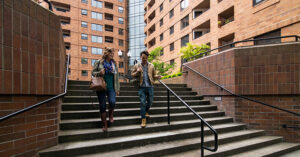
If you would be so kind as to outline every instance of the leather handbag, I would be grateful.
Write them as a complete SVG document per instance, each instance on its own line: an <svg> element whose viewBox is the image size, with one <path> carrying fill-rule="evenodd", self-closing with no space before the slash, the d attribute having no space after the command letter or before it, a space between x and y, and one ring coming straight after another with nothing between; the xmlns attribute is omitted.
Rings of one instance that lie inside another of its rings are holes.
<svg viewBox="0 0 300 157"><path fill-rule="evenodd" d="M106 91L106 83L103 78L104 77L92 77L89 88L90 90L99 91Z"/></svg>

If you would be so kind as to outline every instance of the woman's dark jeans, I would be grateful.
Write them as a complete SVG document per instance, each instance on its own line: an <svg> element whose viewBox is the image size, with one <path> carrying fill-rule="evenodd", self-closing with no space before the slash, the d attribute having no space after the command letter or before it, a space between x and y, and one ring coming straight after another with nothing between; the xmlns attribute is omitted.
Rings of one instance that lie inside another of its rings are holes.
<svg viewBox="0 0 300 157"><path fill-rule="evenodd" d="M108 98L109 105L109 109L113 109L115 108L116 100L116 94L114 90L106 90L108 91L100 92L96 92L98 97L99 105L100 113L102 113L106 112L106 100L105 96L109 97Z"/></svg>

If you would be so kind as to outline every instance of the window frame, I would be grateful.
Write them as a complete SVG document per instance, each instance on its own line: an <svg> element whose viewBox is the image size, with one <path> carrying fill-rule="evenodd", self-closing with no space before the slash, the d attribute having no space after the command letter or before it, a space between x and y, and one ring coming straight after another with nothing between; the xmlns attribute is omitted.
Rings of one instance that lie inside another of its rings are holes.
<svg viewBox="0 0 300 157"><path fill-rule="evenodd" d="M170 53L172 51L174 51L174 42L170 44L170 50L169 48Z"/></svg>
<svg viewBox="0 0 300 157"><path fill-rule="evenodd" d="M186 16L180 20L180 24L181 30L189 26L189 15ZM187 22L185 21L187 18Z"/></svg>
<svg viewBox="0 0 300 157"><path fill-rule="evenodd" d="M88 46L86 46L82 45L81 48L81 52L89 52L88 51ZM86 47L86 49L85 49L82 47ZM85 50L86 50L87 51L85 51Z"/></svg>
<svg viewBox="0 0 300 157"><path fill-rule="evenodd" d="M88 58L81 58L81 64L88 64Z"/></svg>
<svg viewBox="0 0 300 157"><path fill-rule="evenodd" d="M84 40L88 40L88 35L84 33L81 33L81 39ZM83 36L84 34L86 37L86 38Z"/></svg>
<svg viewBox="0 0 300 157"><path fill-rule="evenodd" d="M88 11L85 9L81 9L81 15L87 16L88 15ZM85 15L83 11L87 12L86 13Z"/></svg>
<svg viewBox="0 0 300 157"><path fill-rule="evenodd" d="M88 27L88 23L84 21L81 21L81 27L86 28ZM83 25L83 23L86 23L86 25Z"/></svg>
<svg viewBox="0 0 300 157"><path fill-rule="evenodd" d="M87 4L88 2L88 0L81 0L81 3Z"/></svg>
<svg viewBox="0 0 300 157"><path fill-rule="evenodd" d="M174 18L174 9L173 9L171 10L170 10L169 14L169 18L170 20L173 16Z"/></svg>
<svg viewBox="0 0 300 157"><path fill-rule="evenodd" d="M118 24L124 24L124 18L120 17L118 19ZM119 20L122 19L122 21Z"/></svg>
<svg viewBox="0 0 300 157"><path fill-rule="evenodd" d="M174 34L174 25L170 27L169 34L170 35Z"/></svg>
<svg viewBox="0 0 300 157"><path fill-rule="evenodd" d="M253 0L253 6L255 6L265 1L266 0L262 0L258 2L255 2L258 0Z"/></svg>
<svg viewBox="0 0 300 157"><path fill-rule="evenodd" d="M88 75L88 70L81 70L81 76L89 76ZM84 71L86 74L86 75L83 74Z"/></svg>

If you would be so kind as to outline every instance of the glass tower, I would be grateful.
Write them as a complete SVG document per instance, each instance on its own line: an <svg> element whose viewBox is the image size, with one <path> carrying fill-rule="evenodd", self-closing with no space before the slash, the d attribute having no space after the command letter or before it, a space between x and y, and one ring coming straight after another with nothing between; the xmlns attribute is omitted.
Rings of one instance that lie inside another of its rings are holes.
<svg viewBox="0 0 300 157"><path fill-rule="evenodd" d="M133 65L134 60L140 60L140 59L139 55L141 51L145 50L146 48L144 44L144 40L146 36L145 36L144 32L144 28L146 25L144 22L144 12L145 14L144 8L144 4L145 0L129 0L128 15L128 30L129 34L128 38L129 40L129 44L130 60L129 65Z"/></svg>

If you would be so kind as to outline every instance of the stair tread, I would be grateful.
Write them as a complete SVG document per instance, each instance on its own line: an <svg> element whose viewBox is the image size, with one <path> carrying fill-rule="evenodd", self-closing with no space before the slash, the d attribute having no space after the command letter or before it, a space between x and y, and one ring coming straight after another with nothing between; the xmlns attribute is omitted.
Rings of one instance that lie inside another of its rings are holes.
<svg viewBox="0 0 300 157"><path fill-rule="evenodd" d="M88 129L72 130L60 131L59 134L61 136L69 135L73 135L89 133L94 133L101 132L103 131L99 128L95 128L97 129ZM128 130L133 129L140 128L140 124L135 124L135 125L117 126L113 126L109 128L110 133L112 131ZM171 125L178 125L183 124L194 123L201 122L197 119L193 120L191 120L177 121L171 122ZM151 128L165 126L169 125L165 122L160 122L158 123L151 123L147 124L147 128ZM207 118L206 120L207 122L219 120L232 119L231 117L219 117L217 118ZM235 124L231 123L233 127L233 125L245 125L236 123ZM229 125L228 123L227 126ZM219 125L221 125L220 123ZM217 126L216 124L215 126Z"/></svg>
<svg viewBox="0 0 300 157"><path fill-rule="evenodd" d="M63 98L88 98L93 97L91 98L95 98L98 96L66 96ZM178 95L181 97L201 97L203 96L191 95ZM126 98L129 96L116 96L117 99L118 97L121 98ZM131 96L129 97L134 97L139 98L138 94L137 96ZM153 96L156 97L168 97L166 96ZM174 96L169 96L172 97L176 97Z"/></svg>
<svg viewBox="0 0 300 157"><path fill-rule="evenodd" d="M273 153L282 151L288 149L298 147L299 149L300 145L300 144L295 143L291 143L283 142L284 143L280 143L268 146L253 150L237 154L232 156L233 157L246 157L253 156L257 157L262 156L269 155Z"/></svg>
<svg viewBox="0 0 300 157"><path fill-rule="evenodd" d="M282 137L274 136L259 136L261 137L256 137L239 141L227 143L228 144L219 145L218 149L216 152L212 152L207 150L204 150L205 157L206 156L207 156L224 152L232 150L234 150L245 147L268 141L280 139L282 139ZM195 157L200 155L200 149L196 150L194 150L180 153L176 154L176 157L185 157L187 156L192 157L196 156ZM167 155L168 157L173 155ZM228 155L224 155L222 156L226 156Z"/></svg>
<svg viewBox="0 0 300 157"><path fill-rule="evenodd" d="M98 109L95 109L91 110L75 110L61 111L61 113L88 113L99 112L99 110ZM140 110L140 108L124 108L120 109L116 108L115 111L115 112L122 111L133 111ZM203 108L216 107L216 105L212 105L200 106L199 105L197 106L194 105L189 107L194 108ZM151 112L151 110L158 110L167 109L167 107L151 107L150 114ZM170 109L186 109L186 107L184 106L171 106Z"/></svg>
<svg viewBox="0 0 300 157"><path fill-rule="evenodd" d="M140 101L130 101L128 102L116 102L116 105L121 104L133 104L140 103ZM92 102L88 102L86 103L62 103L62 105L77 105L88 104L92 104ZM208 100L185 100L186 103L193 102L208 102ZM165 103L168 101L153 101L153 104L158 103ZM182 101L177 100L179 101L173 101L175 100L171 101L169 102L171 103L180 102ZM95 105L95 102L94 103Z"/></svg>
<svg viewBox="0 0 300 157"><path fill-rule="evenodd" d="M173 136L182 134L186 133L199 132L200 127L196 127L192 128L184 129L171 130L159 132L149 133L138 135L133 135L122 137L116 137L101 139L97 139L85 141L73 142L60 144L56 146L46 149L40 152L46 152L71 149L70 150L78 148L95 147L101 147L101 145L116 144L124 142L133 142L139 140L149 139L154 138L163 138L169 136ZM237 131L228 133L224 133L219 135L219 138L233 137L235 136L253 133L262 132L262 130L243 130L241 131ZM206 142L208 139L212 139L215 137L211 136L207 136L206 138L205 136ZM197 139L198 143L200 138L192 138L192 142L195 139Z"/></svg>
<svg viewBox="0 0 300 157"><path fill-rule="evenodd" d="M300 155L300 149L286 154L284 155L279 156L281 157L299 157Z"/></svg>
<svg viewBox="0 0 300 157"><path fill-rule="evenodd" d="M65 120L61 120L61 124L68 123L85 122L100 121L100 116L99 118L95 118L79 119L73 119ZM114 117L114 120L132 119L136 119L141 117L139 116L125 116L127 117L121 116L123 117ZM171 118L173 116L178 116L191 115L194 113L187 112L185 113L176 113L170 114ZM220 113L224 113L223 111L219 111L215 110L217 111L212 111L198 112L198 114L203 114ZM155 115L151 115L152 118L157 117L164 117L168 115L164 114L157 114Z"/></svg>

